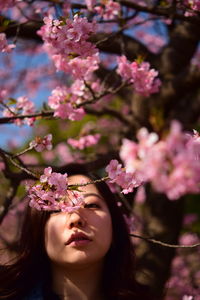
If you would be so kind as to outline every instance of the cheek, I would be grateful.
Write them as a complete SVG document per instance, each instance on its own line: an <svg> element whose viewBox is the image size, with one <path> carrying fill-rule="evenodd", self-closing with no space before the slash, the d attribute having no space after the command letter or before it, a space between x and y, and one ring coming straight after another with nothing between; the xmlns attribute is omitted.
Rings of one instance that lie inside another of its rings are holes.
<svg viewBox="0 0 200 300"><path fill-rule="evenodd" d="M112 241L112 235L113 237L112 230L112 223L111 218L110 216L106 216L99 225L99 234L100 236L99 241L101 245L101 247L105 248L105 251L108 251L111 245Z"/></svg>
<svg viewBox="0 0 200 300"><path fill-rule="evenodd" d="M45 229L45 248L48 255L49 256L51 256L52 253L57 252L59 248L61 245L62 240L61 237L61 229L59 225L59 227L54 224L50 223L47 223Z"/></svg>

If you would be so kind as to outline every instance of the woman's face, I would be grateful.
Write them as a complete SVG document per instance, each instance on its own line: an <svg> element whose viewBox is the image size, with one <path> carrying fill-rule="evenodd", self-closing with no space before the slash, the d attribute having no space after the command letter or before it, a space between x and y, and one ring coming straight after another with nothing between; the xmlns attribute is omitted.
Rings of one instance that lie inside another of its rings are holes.
<svg viewBox="0 0 200 300"><path fill-rule="evenodd" d="M93 263L102 262L111 245L112 239L112 225L111 216L106 203L100 194L95 185L91 184L80 188L83 192L85 204L80 208L70 213L68 212L56 212L51 214L45 226L45 246L47 254L51 261L55 264L68 267L76 267ZM90 179L83 175L75 175L69 177L69 184L81 183L84 181L90 181Z"/></svg>

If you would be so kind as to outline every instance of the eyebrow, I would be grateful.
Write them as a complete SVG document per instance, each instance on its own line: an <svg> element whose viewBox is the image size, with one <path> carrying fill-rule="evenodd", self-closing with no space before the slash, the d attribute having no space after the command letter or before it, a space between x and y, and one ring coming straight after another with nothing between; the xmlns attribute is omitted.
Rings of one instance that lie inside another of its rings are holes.
<svg viewBox="0 0 200 300"><path fill-rule="evenodd" d="M104 200L103 197L98 194L94 193L86 193L85 195L84 193L84 198L91 196L93 196L97 197L102 200Z"/></svg>

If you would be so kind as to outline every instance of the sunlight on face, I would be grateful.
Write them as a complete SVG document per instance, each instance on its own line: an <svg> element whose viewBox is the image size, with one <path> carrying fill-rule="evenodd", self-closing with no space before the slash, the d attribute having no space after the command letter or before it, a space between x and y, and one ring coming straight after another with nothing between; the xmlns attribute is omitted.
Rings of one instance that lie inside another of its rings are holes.
<svg viewBox="0 0 200 300"><path fill-rule="evenodd" d="M84 195L84 206L70 213L68 212L59 212L51 213L45 227L45 248L48 256L53 263L67 267L77 267L84 264L86 265L98 262L102 262L111 245L112 239L112 223L110 213L106 203L93 183L84 187L80 187ZM90 179L83 175L75 175L69 177L69 184L81 183L84 181L88 182Z"/></svg>

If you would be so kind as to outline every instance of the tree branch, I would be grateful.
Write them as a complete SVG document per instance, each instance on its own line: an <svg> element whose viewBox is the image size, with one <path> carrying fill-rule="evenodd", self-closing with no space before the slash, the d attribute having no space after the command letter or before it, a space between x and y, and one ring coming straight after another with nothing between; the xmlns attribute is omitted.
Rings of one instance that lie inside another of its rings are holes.
<svg viewBox="0 0 200 300"><path fill-rule="evenodd" d="M196 24L200 24L200 20L198 16L183 16L185 15L179 13L175 10L174 9L173 5L167 7L151 6L146 6L140 5L134 2L123 0L119 0L118 2L123 6L133 9L139 12L144 12L156 15L165 17L170 18L173 16L174 19L185 21ZM73 5L72 3L72 8L81 9L87 9L87 6L82 4L74 3Z"/></svg>
<svg viewBox="0 0 200 300"><path fill-rule="evenodd" d="M0 15L0 18L5 18L3 19L8 20L11 22L5 30L6 35L8 38L17 36L19 38L31 40L41 43L42 41L41 37L37 34L37 32L43 24L43 22L39 22L28 21L24 23L19 23L15 21L12 21L7 18L3 17L5 16Z"/></svg>
<svg viewBox="0 0 200 300"><path fill-rule="evenodd" d="M177 119L184 123L188 125L191 121L193 125L197 121L198 121L200 109L200 101L197 96L194 95L198 90L200 88L199 84L200 80L200 70L197 68L186 68L186 70L171 80L164 82L159 95L155 95L155 99L154 103L157 107L163 111L163 118L168 121L167 126L171 119ZM152 106L152 102L148 104Z"/></svg>
<svg viewBox="0 0 200 300"><path fill-rule="evenodd" d="M128 7L141 12L144 12L156 15L165 17L170 18L173 16L175 19L184 21L192 23L198 25L200 25L200 20L198 16L189 16L187 17L182 14L175 12L173 6L166 7L146 6L139 5L135 3L129 1L125 1L125 0L123 1L119 1L121 5Z"/></svg>
<svg viewBox="0 0 200 300"><path fill-rule="evenodd" d="M123 115L118 111L110 108L104 108L101 110L97 110L90 108L86 108L85 111L90 114L98 116L109 115L114 117L124 124L128 126L132 125L131 124L130 119Z"/></svg>
<svg viewBox="0 0 200 300"><path fill-rule="evenodd" d="M180 73L190 65L191 59L194 55L197 49L199 43L200 37L200 25L198 26L184 22L177 25L171 33L169 38L170 38L168 45L164 48L160 57L156 65L159 66L159 70L164 79L170 79Z"/></svg>
<svg viewBox="0 0 200 300"><path fill-rule="evenodd" d="M109 53L121 55L122 54L121 43L121 39L120 35L124 36L123 37L125 47L125 51L127 58L131 61L135 59L139 55L144 55L147 60L150 61L154 61L156 55L150 52L146 46L135 39L123 34L113 35L101 32L94 35L90 38L90 41L96 44L101 51Z"/></svg>
<svg viewBox="0 0 200 300"><path fill-rule="evenodd" d="M42 117L53 117L54 112L52 111L44 111L46 112L42 112L31 114L23 115L19 115L11 117L4 117L0 118L0 124L3 124L12 123L17 119L33 118Z"/></svg>

